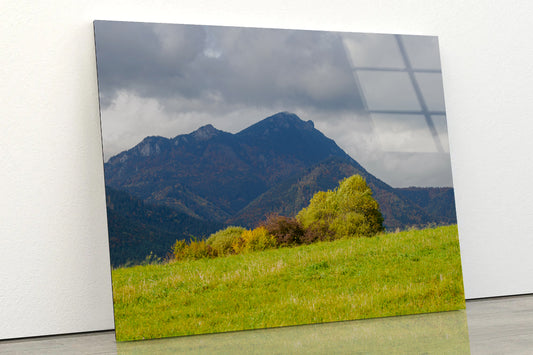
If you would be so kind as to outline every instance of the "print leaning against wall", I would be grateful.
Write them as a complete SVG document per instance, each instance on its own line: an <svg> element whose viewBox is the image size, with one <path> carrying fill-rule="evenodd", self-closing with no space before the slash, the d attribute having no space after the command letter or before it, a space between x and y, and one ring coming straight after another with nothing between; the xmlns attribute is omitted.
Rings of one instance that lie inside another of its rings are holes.
<svg viewBox="0 0 533 355"><path fill-rule="evenodd" d="M465 308L438 43L436 37L185 25L98 21L94 22L116 331L117 340L133 340L452 310Z"/></svg>

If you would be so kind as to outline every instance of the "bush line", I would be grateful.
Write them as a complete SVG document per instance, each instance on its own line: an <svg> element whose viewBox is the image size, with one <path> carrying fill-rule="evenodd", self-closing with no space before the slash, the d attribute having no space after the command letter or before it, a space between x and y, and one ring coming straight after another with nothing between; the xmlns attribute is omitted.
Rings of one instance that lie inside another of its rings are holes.
<svg viewBox="0 0 533 355"><path fill-rule="evenodd" d="M371 237L383 231L383 218L378 204L372 196L372 192L366 183L365 179L359 175L354 175L342 180L334 190L322 191L317 192L310 201L309 205L301 210L296 217L289 217L271 214L257 227L250 230L236 226L230 226L209 236L206 240L192 239L189 244L182 240L177 240L172 249L175 260L186 260L216 257L312 243L320 241L329 241L343 238L360 237Z"/></svg>

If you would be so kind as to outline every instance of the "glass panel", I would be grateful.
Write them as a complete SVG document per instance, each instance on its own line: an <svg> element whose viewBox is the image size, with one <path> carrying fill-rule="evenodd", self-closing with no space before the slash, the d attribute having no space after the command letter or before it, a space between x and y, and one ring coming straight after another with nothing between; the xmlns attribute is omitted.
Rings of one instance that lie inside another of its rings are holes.
<svg viewBox="0 0 533 355"><path fill-rule="evenodd" d="M441 68L438 46L438 37L432 36L409 36L403 35L401 37L409 58L409 60L413 69L427 69L440 70Z"/></svg>
<svg viewBox="0 0 533 355"><path fill-rule="evenodd" d="M373 114L374 125L383 151L396 152L437 152L435 142L423 115L406 115L384 114Z"/></svg>
<svg viewBox="0 0 533 355"><path fill-rule="evenodd" d="M431 117L439 137L444 152L449 152L449 141L448 137L447 120L445 115L432 115Z"/></svg>
<svg viewBox="0 0 533 355"><path fill-rule="evenodd" d="M442 77L440 73L415 73L415 77L417 81L424 98L426 104L429 110L434 111L445 111L444 97Z"/></svg>
<svg viewBox="0 0 533 355"><path fill-rule="evenodd" d="M387 72L365 71L358 71L357 73L366 101L368 109L373 110L393 110L397 111L406 110L421 110L414 90L410 80L408 74L403 72Z"/></svg>
<svg viewBox="0 0 533 355"><path fill-rule="evenodd" d="M354 66L359 67L386 68L392 68L403 69L405 66L394 35L368 34L343 34L343 42L346 50Z"/></svg>

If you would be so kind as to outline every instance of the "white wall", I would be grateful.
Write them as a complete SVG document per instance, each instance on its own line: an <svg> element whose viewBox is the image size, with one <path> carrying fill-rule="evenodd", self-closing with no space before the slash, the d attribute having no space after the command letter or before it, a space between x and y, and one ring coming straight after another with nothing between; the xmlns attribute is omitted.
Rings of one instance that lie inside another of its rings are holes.
<svg viewBox="0 0 533 355"><path fill-rule="evenodd" d="M223 3L215 0L132 0L48 1L8 0L2 2L0 14L0 252L0 339L50 334L110 329L114 327L107 238L92 21L96 19L232 25L370 32L439 35L440 40L454 180L456 194L466 298L533 293L533 209L529 206L533 198L533 141L530 137L533 130L533 47L531 43L533 3L525 1L491 1L392 0L266 1L230 0Z"/></svg>

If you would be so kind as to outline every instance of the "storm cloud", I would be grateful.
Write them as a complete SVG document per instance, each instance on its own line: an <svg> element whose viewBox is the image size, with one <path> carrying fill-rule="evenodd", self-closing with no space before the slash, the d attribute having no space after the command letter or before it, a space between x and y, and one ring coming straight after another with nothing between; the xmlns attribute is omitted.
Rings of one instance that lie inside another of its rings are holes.
<svg viewBox="0 0 533 355"><path fill-rule="evenodd" d="M394 36L311 31L95 21L95 29L98 78L105 159L133 146L149 135L169 137L189 133L201 126L209 123L222 130L235 133L258 121L279 111L292 111L305 120L313 120L317 129L333 139L350 155L378 177L395 186L452 186L448 154L436 153L434 163L427 164L435 150L423 116L390 115L384 117L368 112L375 108L397 109L420 109L405 72L360 71L354 76L353 66L385 66L401 68L403 64ZM434 37L402 36L412 64L428 69L440 69L437 41ZM440 73L417 73L428 103L435 110L445 110ZM444 123L439 126L439 136L447 143L445 116L439 116Z"/></svg>

